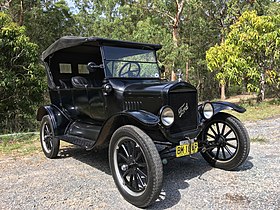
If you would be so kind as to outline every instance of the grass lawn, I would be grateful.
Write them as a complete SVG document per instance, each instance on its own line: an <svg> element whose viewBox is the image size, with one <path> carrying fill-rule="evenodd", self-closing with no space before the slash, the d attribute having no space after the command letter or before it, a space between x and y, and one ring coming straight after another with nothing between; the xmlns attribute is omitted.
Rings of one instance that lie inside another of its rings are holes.
<svg viewBox="0 0 280 210"><path fill-rule="evenodd" d="M267 101L260 103L255 103L249 102L251 103L247 103L239 104L243 107L246 108L246 112L244 113L238 113L234 111L227 111L232 114L242 121L253 121L260 120L277 116L278 115L280 115L280 100L269 100L271 101Z"/></svg>
<svg viewBox="0 0 280 210"><path fill-rule="evenodd" d="M22 156L30 154L33 154L39 151L40 147L39 136L39 134L33 133L29 134L24 134L4 135L0 136L0 156L6 155L17 156Z"/></svg>

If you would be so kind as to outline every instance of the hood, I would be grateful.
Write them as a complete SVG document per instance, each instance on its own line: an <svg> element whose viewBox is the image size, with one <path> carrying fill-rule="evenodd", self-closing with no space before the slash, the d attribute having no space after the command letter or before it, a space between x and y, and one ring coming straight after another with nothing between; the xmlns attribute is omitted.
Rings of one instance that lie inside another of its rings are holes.
<svg viewBox="0 0 280 210"><path fill-rule="evenodd" d="M150 96L148 97L157 96L163 96L165 92L167 95L169 91L170 92L196 92L196 91L195 87L185 82L169 82L164 81L164 82L143 83L139 83L131 84L125 87L124 90L124 96L130 97L137 96Z"/></svg>
<svg viewBox="0 0 280 210"><path fill-rule="evenodd" d="M154 96L158 96L162 95L163 90L167 88L166 87L170 85L169 83L165 82L159 82L155 83L141 83L131 84L124 88L124 95L125 97L142 96L147 96L151 97Z"/></svg>

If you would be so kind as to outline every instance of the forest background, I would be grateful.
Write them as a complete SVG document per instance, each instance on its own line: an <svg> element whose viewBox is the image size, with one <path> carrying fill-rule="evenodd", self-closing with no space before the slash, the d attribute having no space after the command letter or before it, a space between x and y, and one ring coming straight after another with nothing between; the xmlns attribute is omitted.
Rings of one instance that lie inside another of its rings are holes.
<svg viewBox="0 0 280 210"><path fill-rule="evenodd" d="M92 0L70 1L14 0L0 0L0 134L35 130L38 125L35 118L37 106L47 103L47 86L44 68L40 59L41 53L52 43L59 38L67 35L82 36L93 36L124 40L163 44L163 48L158 52L159 62L166 67L165 79L176 80L177 69L181 69L183 73L183 79L194 85L198 90L200 101L218 98L224 99L230 96L247 93L255 93L260 101L268 97L280 98L280 0L274 0L151 0Z"/></svg>

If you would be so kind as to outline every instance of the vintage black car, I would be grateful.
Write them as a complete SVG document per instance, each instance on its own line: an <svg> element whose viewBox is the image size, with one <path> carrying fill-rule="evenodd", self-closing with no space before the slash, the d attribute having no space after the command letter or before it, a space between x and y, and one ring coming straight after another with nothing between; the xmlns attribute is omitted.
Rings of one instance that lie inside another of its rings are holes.
<svg viewBox="0 0 280 210"><path fill-rule="evenodd" d="M156 51L160 49L161 45L114 40L92 37L62 37L51 45L42 55L46 70L51 104L39 108L37 114L37 120L41 121L40 134L42 149L47 158L55 158L59 151L60 140L84 147L89 150L100 146L109 146L109 163L115 183L123 197L129 202L138 207L146 207L157 199L162 188L163 172L162 165L171 159L191 155L200 152L206 161L212 166L227 170L234 170L244 162L248 156L250 145L249 138L246 130L240 121L230 114L220 111L225 110L234 110L238 112L245 112L244 108L228 102L206 102L198 105L197 88L186 82L171 82L161 79L161 74L164 70L157 62Z"/></svg>

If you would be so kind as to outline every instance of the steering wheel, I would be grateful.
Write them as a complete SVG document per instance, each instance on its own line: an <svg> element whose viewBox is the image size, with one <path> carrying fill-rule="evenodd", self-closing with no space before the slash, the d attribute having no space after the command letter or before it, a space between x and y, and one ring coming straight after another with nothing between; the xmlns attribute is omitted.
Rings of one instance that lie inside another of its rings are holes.
<svg viewBox="0 0 280 210"><path fill-rule="evenodd" d="M122 77L138 77L140 73L141 68L140 67L139 63L135 62L127 62L127 63L123 65L119 71L119 75L117 76Z"/></svg>

